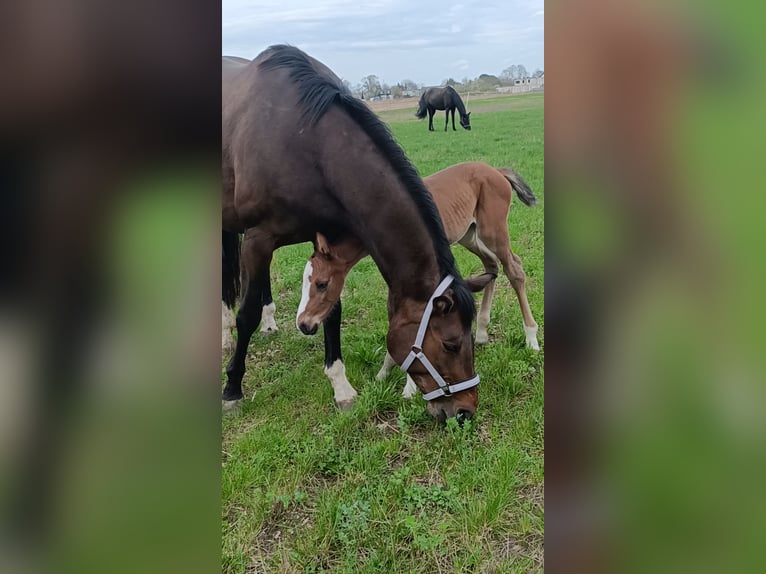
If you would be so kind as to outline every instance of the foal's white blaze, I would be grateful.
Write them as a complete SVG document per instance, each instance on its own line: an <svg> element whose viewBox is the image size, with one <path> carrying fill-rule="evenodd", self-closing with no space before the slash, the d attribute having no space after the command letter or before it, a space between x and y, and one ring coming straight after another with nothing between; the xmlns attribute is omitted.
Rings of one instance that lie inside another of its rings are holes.
<svg viewBox="0 0 766 574"><path fill-rule="evenodd" d="M407 381L405 386L403 390L402 396L405 398L412 398L416 393L418 389L413 379L407 374Z"/></svg>
<svg viewBox="0 0 766 574"><path fill-rule="evenodd" d="M273 302L262 308L262 313L261 326L260 331L263 333L272 333L277 331L277 326L275 320L275 303Z"/></svg>
<svg viewBox="0 0 766 574"><path fill-rule="evenodd" d="M390 373L396 363L387 351L382 367L376 375L376 379L380 381L386 378Z"/></svg>
<svg viewBox="0 0 766 574"><path fill-rule="evenodd" d="M305 310L309 300L310 279L313 272L313 267L310 260L308 261L304 269L302 287L302 293L300 302L296 317L296 328L299 328L299 317Z"/></svg>
<svg viewBox="0 0 766 574"><path fill-rule="evenodd" d="M338 359L329 367L325 367L325 373L330 380L333 387L335 401L338 406L342 408L351 406L357 394L355 390L350 384L346 377L345 366L342 360Z"/></svg>
<svg viewBox="0 0 766 574"><path fill-rule="evenodd" d="M229 351L233 349L236 344L232 335L232 329L236 326L236 322L233 311L230 309L222 302L222 351Z"/></svg>
<svg viewBox="0 0 766 574"><path fill-rule="evenodd" d="M526 342L527 346L536 351L540 350L539 344L537 338L538 326L536 325L531 327L526 326L524 327L526 338Z"/></svg>

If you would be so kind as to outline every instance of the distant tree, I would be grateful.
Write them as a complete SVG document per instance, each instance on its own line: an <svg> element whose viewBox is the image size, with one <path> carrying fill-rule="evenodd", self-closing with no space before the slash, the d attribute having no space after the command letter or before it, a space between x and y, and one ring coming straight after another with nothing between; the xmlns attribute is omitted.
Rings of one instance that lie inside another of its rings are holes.
<svg viewBox="0 0 766 574"><path fill-rule="evenodd" d="M374 97L380 94L381 90L381 85L379 80L376 75L368 75L361 80L362 87L364 95L367 99Z"/></svg>
<svg viewBox="0 0 766 574"><path fill-rule="evenodd" d="M397 84L397 85L391 87L391 94L393 98L401 98L403 94L403 88L401 84Z"/></svg>
<svg viewBox="0 0 766 574"><path fill-rule="evenodd" d="M401 86L404 91L410 91L417 92L419 88L417 83L416 83L410 79L405 79L401 81Z"/></svg>
<svg viewBox="0 0 766 574"><path fill-rule="evenodd" d="M390 95L391 93L391 88L388 84L384 83L382 83L381 88L381 94L386 95Z"/></svg>
<svg viewBox="0 0 766 574"><path fill-rule="evenodd" d="M512 65L503 70L500 75L500 78L507 81L512 80L516 78L517 70L517 65Z"/></svg>
<svg viewBox="0 0 766 574"><path fill-rule="evenodd" d="M445 86L452 86L454 87L459 85L459 82L458 82L451 77L447 79L442 81L442 85Z"/></svg>
<svg viewBox="0 0 766 574"><path fill-rule="evenodd" d="M499 76L504 80L509 81L513 80L522 79L529 77L528 73L524 65L512 65L503 70Z"/></svg>
<svg viewBox="0 0 766 574"><path fill-rule="evenodd" d="M353 93L354 90L351 84L348 80L344 79L342 79L342 83L344 87Z"/></svg>

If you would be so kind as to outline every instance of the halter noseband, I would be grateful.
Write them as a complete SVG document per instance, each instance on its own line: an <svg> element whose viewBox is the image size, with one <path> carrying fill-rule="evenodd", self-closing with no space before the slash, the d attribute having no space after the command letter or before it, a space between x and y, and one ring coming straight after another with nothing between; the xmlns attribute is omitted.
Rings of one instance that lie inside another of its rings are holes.
<svg viewBox="0 0 766 574"><path fill-rule="evenodd" d="M445 381L422 351L422 346L426 331L433 309L433 303L436 298L443 294L454 280L453 275L447 275L437 287L426 306L418 329L415 341L410 352L400 366L406 373L416 358L419 360L438 384L439 388L423 394L423 398L428 401L444 396L450 396L455 393L475 387L479 384L480 378L478 374L467 380L450 385Z"/></svg>

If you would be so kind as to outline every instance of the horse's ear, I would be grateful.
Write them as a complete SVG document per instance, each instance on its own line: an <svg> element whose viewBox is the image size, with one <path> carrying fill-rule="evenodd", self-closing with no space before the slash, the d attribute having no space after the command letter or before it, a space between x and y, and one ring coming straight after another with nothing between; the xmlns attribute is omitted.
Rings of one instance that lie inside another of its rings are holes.
<svg viewBox="0 0 766 574"><path fill-rule="evenodd" d="M326 237L317 231L316 236L316 248L319 253L327 257L331 257L332 255L330 245Z"/></svg>
<svg viewBox="0 0 766 574"><path fill-rule="evenodd" d="M444 295L439 296L435 298L433 302L433 306L434 312L438 315L446 315L452 310L453 304L453 300L449 295L445 293Z"/></svg>
<svg viewBox="0 0 766 574"><path fill-rule="evenodd" d="M471 114L470 110L469 112L466 113L466 116L470 116Z"/></svg>

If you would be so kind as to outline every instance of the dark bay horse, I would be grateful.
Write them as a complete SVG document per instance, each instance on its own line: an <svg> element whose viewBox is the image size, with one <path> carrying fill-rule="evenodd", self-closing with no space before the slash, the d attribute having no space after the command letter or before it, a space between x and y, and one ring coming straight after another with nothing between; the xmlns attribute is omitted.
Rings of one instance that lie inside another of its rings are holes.
<svg viewBox="0 0 766 574"><path fill-rule="evenodd" d="M272 46L250 63L224 63L222 98L222 221L224 236L245 233L241 251L244 287L236 320L238 337L235 352L226 369L227 381L223 393L224 401L241 401L246 351L252 335L261 319L273 251L280 246L315 240L317 231L331 239L344 235L356 236L373 258L389 288L387 351L408 372L428 400L428 411L437 418L469 419L479 404L471 326L476 311L470 288L480 288L461 279L434 202L419 176L386 127L364 103L354 98L336 75L325 66L292 46ZM353 401L356 392L339 372L336 402ZM239 254L231 240L223 242L223 260L234 262ZM340 328L340 304L325 322Z"/></svg>
<svg viewBox="0 0 766 574"><path fill-rule="evenodd" d="M461 126L467 130L471 130L470 119L470 112L467 112L462 100L457 92L450 85L443 88L437 87L428 88L421 96L416 117L423 120L428 113L429 121L429 131L434 131L433 124L433 116L437 110L445 110L445 131L447 131L450 114L452 114L452 123L453 131L456 131L455 122L455 108L459 113L459 121Z"/></svg>
<svg viewBox="0 0 766 574"><path fill-rule="evenodd" d="M510 168L495 168L483 162L467 162L450 166L423 179L431 192L443 222L448 241L460 244L480 258L485 268L485 272L496 276L501 266L516 293L522 315L527 346L538 352L537 324L533 317L526 294L526 276L520 259L511 249L508 227L508 218L514 191L522 203L528 206L536 205L536 198L522 177ZM304 274L304 284L296 325L304 334L312 334L332 309L340 297L347 275L355 264L367 255L362 245L353 237L344 238L331 245L320 234L317 238L317 249L309 260L311 271ZM477 323L476 344L485 343L489 340L487 332L495 286L493 280L485 286Z"/></svg>

